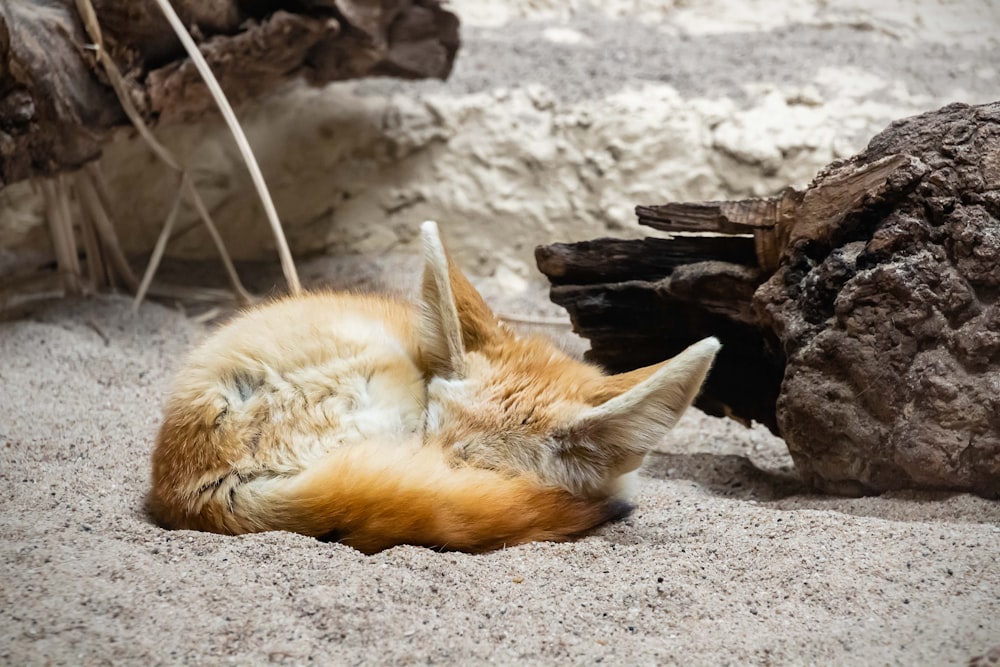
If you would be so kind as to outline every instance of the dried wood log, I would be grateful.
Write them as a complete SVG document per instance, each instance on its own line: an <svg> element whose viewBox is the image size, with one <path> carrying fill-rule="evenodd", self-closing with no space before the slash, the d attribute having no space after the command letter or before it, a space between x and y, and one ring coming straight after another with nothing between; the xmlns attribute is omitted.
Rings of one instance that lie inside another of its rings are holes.
<svg viewBox="0 0 1000 667"><path fill-rule="evenodd" d="M637 207L640 223L673 232L712 233L692 246L690 237L630 243L628 255L620 254L621 242L603 240L538 249L539 268L552 279L552 300L568 308L577 331L591 340L590 359L619 371L667 358L704 335L718 335L725 345L700 401L709 411L764 422L784 438L803 478L821 490L852 495L908 487L970 490L989 496L1000 496L1000 103L972 107L960 104L891 124L861 154L823 169L805 191L789 189L770 199ZM753 260L722 259L712 248L735 235L753 241Z"/></svg>
<svg viewBox="0 0 1000 667"><path fill-rule="evenodd" d="M553 284L582 284L611 282L617 280L657 280L669 275L678 266L696 261L697 257L749 265L755 262L754 247L751 239L738 237L708 238L689 237L673 239L648 238L641 240L602 239L572 244L555 244L539 247L536 252L536 262Z"/></svg>
<svg viewBox="0 0 1000 667"><path fill-rule="evenodd" d="M435 0L304 0L293 3L262 0L173 0L173 4L195 38L232 103L259 96L290 80L301 78L312 84L374 75L444 78L449 74L458 45L458 19ZM98 156L102 142L115 127L128 124L116 98L97 67L73 0L0 1L0 187L19 180L75 169ZM215 111L208 92L155 3L130 0L92 0L110 54L124 73L137 106L148 122L177 122Z"/></svg>

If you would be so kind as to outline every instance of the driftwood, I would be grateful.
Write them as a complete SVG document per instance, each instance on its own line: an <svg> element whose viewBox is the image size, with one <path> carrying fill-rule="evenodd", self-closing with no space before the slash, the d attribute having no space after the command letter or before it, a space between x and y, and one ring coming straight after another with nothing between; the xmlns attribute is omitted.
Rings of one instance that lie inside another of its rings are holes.
<svg viewBox="0 0 1000 667"><path fill-rule="evenodd" d="M858 156L826 167L805 190L787 189L771 199L636 207L640 224L675 233L702 234L629 242L606 239L538 248L538 266L552 281L552 299L569 310L576 330L592 342L589 358L618 372L667 358L704 335L717 335L725 345L699 404L711 412L762 422L784 438L803 478L825 491L853 494L912 487L972 490L990 496L1000 495L1000 105L956 106L893 123Z"/></svg>
<svg viewBox="0 0 1000 667"><path fill-rule="evenodd" d="M778 346L758 327L750 305L753 292L762 281L762 273L756 266L753 239L747 236L719 237L680 237L673 240L652 238L628 241L604 239L580 243L543 246L536 250L537 264L553 284L550 298L570 312L575 330L592 342L588 357L615 373L658 362L683 350L688 344L708 335L717 335L724 343L698 405L710 413L760 421L775 429L774 411L783 361L770 351Z"/></svg>
<svg viewBox="0 0 1000 667"><path fill-rule="evenodd" d="M303 0L293 3L259 0L173 0L173 4L200 44L201 49L231 101L236 102L264 94L280 84L299 77L312 84L376 75L414 78L448 76L458 45L458 19L435 0ZM129 123L96 61L73 0L0 0L0 187L22 179L73 170L99 156L102 142L114 128ZM109 53L125 76L130 95L149 124L188 120L216 109L206 88L155 3L130 0L92 0Z"/></svg>

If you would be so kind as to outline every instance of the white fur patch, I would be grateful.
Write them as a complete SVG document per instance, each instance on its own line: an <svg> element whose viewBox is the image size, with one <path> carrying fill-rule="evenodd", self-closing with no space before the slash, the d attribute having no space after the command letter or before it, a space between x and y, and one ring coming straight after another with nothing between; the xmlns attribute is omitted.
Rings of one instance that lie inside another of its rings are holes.
<svg viewBox="0 0 1000 667"><path fill-rule="evenodd" d="M436 433L444 427L449 415L449 406L456 404L465 405L474 399L472 383L468 380L462 379L450 379L435 377L429 382L427 390L426 425L426 433Z"/></svg>

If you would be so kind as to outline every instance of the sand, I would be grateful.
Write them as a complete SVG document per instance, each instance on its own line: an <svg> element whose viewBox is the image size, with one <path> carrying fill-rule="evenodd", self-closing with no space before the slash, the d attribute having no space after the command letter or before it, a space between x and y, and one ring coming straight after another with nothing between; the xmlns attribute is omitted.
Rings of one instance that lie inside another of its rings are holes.
<svg viewBox="0 0 1000 667"><path fill-rule="evenodd" d="M241 537L163 531L144 512L150 453L167 387L184 351L209 329L191 318L201 310L149 303L133 316L124 297L107 296L34 305L0 328L0 663L12 665L191 664L436 664L811 665L960 665L1000 644L1000 504L968 495L900 493L856 500L817 495L799 485L783 443L765 431L691 412L649 459L633 516L574 543L528 545L477 557L402 546L369 558L347 548L280 532ZM297 250L328 250L333 256L300 266L307 284L411 286L419 261L411 255L416 226L426 217L437 217L461 260L499 312L551 321L562 316L547 300L529 257L535 242L635 233L632 203L759 194L808 180L818 167L854 151L891 119L955 101L982 102L997 97L997 6L985 0L866 3L859 0L771 2L612 0L602 14L580 2L459 0L466 43L449 83L374 82L283 94L243 113ZM269 259L270 269L242 266L248 284L260 294L274 289L274 263L256 201L220 127L211 123L163 132L164 140L198 167L195 174L238 256ZM113 182L124 242L137 252L149 249L171 195L145 150L127 142L110 149L102 164ZM33 264L47 257L42 204L27 184L0 193L0 262ZM543 326L576 354L586 347L562 326ZM171 246L179 254L204 247L194 236ZM189 265L173 265L173 278L198 277Z"/></svg>
<svg viewBox="0 0 1000 667"><path fill-rule="evenodd" d="M811 494L796 481L785 446L767 432L691 411L647 463L633 516L571 544L536 543L481 556L401 546L368 558L348 547L283 533L233 537L160 529L144 512L151 449L168 383L185 350L209 330L177 307L148 303L134 316L124 297L108 296L39 305L19 321L0 323L0 644L2 664L442 664L511 663L741 665L863 664L958 665L1000 643L1000 504L968 495L897 493L876 498L846 499ZM399 256L378 262L322 260L303 266L305 275L342 285L405 284L420 260ZM511 298L487 280L480 287L499 311L548 320L558 312L538 292ZM548 327L571 349L581 349L560 327Z"/></svg>

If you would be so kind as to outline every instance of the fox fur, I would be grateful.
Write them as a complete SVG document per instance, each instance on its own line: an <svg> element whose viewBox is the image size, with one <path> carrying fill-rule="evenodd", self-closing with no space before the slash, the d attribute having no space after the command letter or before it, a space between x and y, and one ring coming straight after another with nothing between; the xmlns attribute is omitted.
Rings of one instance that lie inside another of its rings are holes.
<svg viewBox="0 0 1000 667"><path fill-rule="evenodd" d="M500 321L447 255L433 222L422 226L425 266L419 305L383 296L321 292L289 297L248 311L217 331L190 355L170 394L152 458L151 512L165 527L233 534L281 529L345 543L369 554L403 543L475 553L537 540L567 540L628 512L627 481L645 456L695 399L720 345L714 338L704 339L665 363L609 377L596 367L571 358L542 338L518 336Z"/></svg>

